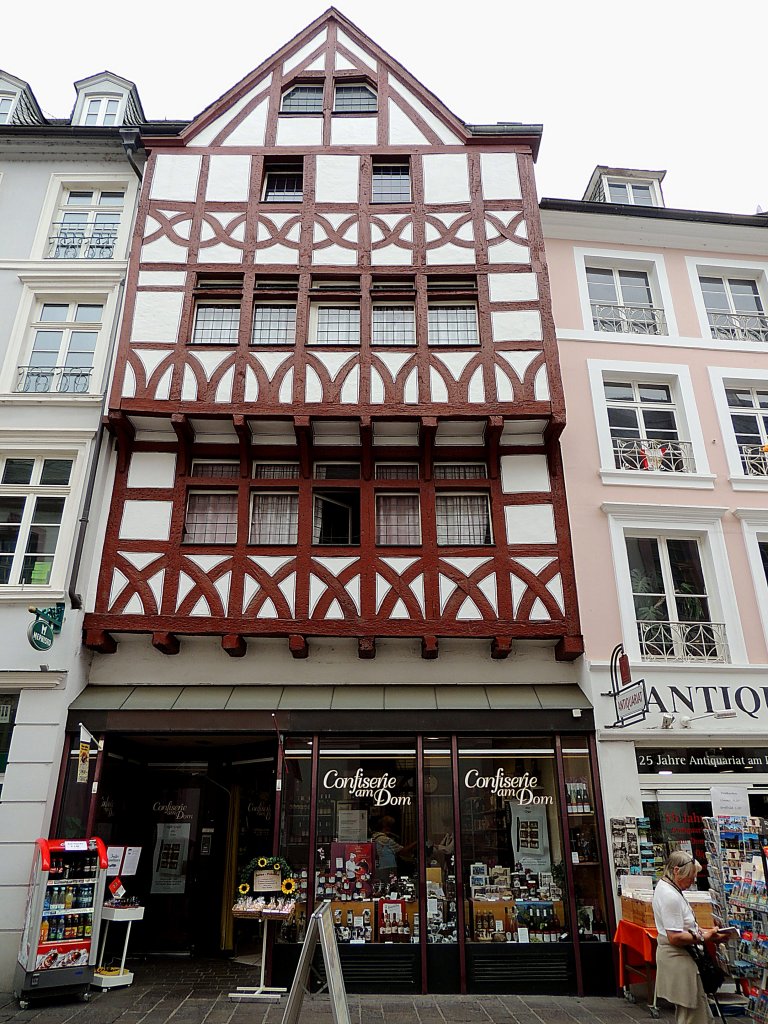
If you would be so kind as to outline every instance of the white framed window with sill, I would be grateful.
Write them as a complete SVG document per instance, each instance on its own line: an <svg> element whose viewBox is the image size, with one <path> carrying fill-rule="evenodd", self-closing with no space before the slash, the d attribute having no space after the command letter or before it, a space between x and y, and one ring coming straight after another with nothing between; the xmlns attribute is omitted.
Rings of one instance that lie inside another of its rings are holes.
<svg viewBox="0 0 768 1024"><path fill-rule="evenodd" d="M722 524L727 509L714 507L606 502L600 507L608 518L624 646L630 658L646 664L666 662L699 666L746 663L746 651Z"/></svg>
<svg viewBox="0 0 768 1024"><path fill-rule="evenodd" d="M758 370L743 368L709 367L710 383L720 426L729 473L729 480L734 490L768 491L768 451L763 451L764 445L768 444L768 369Z"/></svg>
<svg viewBox="0 0 768 1024"><path fill-rule="evenodd" d="M412 346L416 344L415 309L412 304L385 304L375 303L372 310L372 329L371 344L377 346Z"/></svg>
<svg viewBox="0 0 768 1024"><path fill-rule="evenodd" d="M715 477L710 470L689 367L683 364L645 363L624 361L588 360L587 364L600 457L599 473L604 484L700 488L713 489Z"/></svg>
<svg viewBox="0 0 768 1024"><path fill-rule="evenodd" d="M430 302L428 308L428 344L433 347L448 346L477 346L480 340L479 335L477 308L476 303L442 303Z"/></svg>
<svg viewBox="0 0 768 1024"><path fill-rule="evenodd" d="M198 302L195 308L195 317L191 340L192 345L236 345L238 341L240 318L240 305L235 303L217 304L202 302Z"/></svg>
<svg viewBox="0 0 768 1024"><path fill-rule="evenodd" d="M493 543L491 524L489 495L481 492L468 493L446 492L437 492L435 498L435 513L437 540L438 546L485 546Z"/></svg>
<svg viewBox="0 0 768 1024"><path fill-rule="evenodd" d="M658 182L654 179L620 178L612 176L603 176L606 202L627 205L634 205L650 207L663 206Z"/></svg>
<svg viewBox="0 0 768 1024"><path fill-rule="evenodd" d="M125 103L125 97L121 95L103 95L95 96L91 95L85 97L82 111L81 123L86 126L114 126L122 123Z"/></svg>
<svg viewBox="0 0 768 1024"><path fill-rule="evenodd" d="M91 173L86 177L57 173L51 175L31 251L31 258L61 262L68 260L87 261L94 271L105 264L127 260L128 250L138 187L136 176L114 173Z"/></svg>
<svg viewBox="0 0 768 1024"><path fill-rule="evenodd" d="M766 644L768 645L768 509L736 508L733 513L741 522L743 536L753 582L756 601L762 624Z"/></svg>
<svg viewBox="0 0 768 1024"><path fill-rule="evenodd" d="M688 256L686 260L690 285L698 318L703 346L731 351L758 352L768 351L768 274L768 261L748 260L710 259Z"/></svg>
<svg viewBox="0 0 768 1024"><path fill-rule="evenodd" d="M312 303L310 307L309 334L308 344L313 345L360 346L360 307L358 302L354 304L346 303Z"/></svg>
<svg viewBox="0 0 768 1024"><path fill-rule="evenodd" d="M184 528L183 543L188 545L235 544L237 540L237 491L195 491L188 493Z"/></svg>
<svg viewBox="0 0 768 1024"><path fill-rule="evenodd" d="M0 125L10 124L12 120L13 114L18 98L18 93L0 92Z"/></svg>
<svg viewBox="0 0 768 1024"><path fill-rule="evenodd" d="M591 338L597 331L600 340L634 343L647 338L676 336L678 332L664 258L662 253L609 249L574 247L574 256L584 332Z"/></svg>

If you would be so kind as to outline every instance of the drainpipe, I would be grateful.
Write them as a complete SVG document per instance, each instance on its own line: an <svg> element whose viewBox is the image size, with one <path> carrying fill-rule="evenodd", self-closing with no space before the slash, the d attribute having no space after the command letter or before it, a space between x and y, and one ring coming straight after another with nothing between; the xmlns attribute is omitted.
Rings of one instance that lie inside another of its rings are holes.
<svg viewBox="0 0 768 1024"><path fill-rule="evenodd" d="M121 128L120 133L121 139L127 159L141 183L143 180L143 172L133 158L133 154L143 149L139 130L134 128Z"/></svg>

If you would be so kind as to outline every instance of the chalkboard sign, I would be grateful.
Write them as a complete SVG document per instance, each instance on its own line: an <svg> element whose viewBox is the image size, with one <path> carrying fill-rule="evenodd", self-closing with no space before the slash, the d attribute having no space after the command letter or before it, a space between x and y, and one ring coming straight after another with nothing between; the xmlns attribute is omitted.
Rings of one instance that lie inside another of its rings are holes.
<svg viewBox="0 0 768 1024"><path fill-rule="evenodd" d="M330 901L324 901L321 905L310 917L302 949L281 1024L297 1024L308 981L315 949L319 940L324 963L333 1016L334 1024L351 1024L335 931L332 918Z"/></svg>

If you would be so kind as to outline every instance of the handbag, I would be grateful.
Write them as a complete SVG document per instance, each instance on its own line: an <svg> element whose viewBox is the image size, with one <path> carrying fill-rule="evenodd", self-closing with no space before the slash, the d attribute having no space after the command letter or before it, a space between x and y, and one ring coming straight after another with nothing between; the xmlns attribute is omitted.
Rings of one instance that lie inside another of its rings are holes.
<svg viewBox="0 0 768 1024"><path fill-rule="evenodd" d="M685 946L694 961L702 981L704 992L708 995L714 995L722 985L725 979L725 973L704 947L699 945Z"/></svg>

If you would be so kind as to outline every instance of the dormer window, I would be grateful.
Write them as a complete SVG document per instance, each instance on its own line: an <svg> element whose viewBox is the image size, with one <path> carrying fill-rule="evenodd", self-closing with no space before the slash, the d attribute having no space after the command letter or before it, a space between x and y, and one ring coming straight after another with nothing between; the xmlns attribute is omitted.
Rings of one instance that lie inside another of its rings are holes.
<svg viewBox="0 0 768 1024"><path fill-rule="evenodd" d="M661 185L666 172L662 170L643 170L631 168L620 168L598 165L594 170L582 199L586 201L612 204L651 207L665 207Z"/></svg>
<svg viewBox="0 0 768 1024"><path fill-rule="evenodd" d="M11 118L16 99L16 94L0 93L0 124L7 124L11 123Z"/></svg>
<svg viewBox="0 0 768 1024"><path fill-rule="evenodd" d="M619 204L649 206L656 206L651 183L609 181L608 187L610 202Z"/></svg>
<svg viewBox="0 0 768 1024"><path fill-rule="evenodd" d="M323 107L323 86L305 84L294 86L283 95L282 104L282 113L322 113Z"/></svg>
<svg viewBox="0 0 768 1024"><path fill-rule="evenodd" d="M118 115L121 101L119 97L110 97L103 96L87 98L85 106L84 125L89 126L112 126L118 124Z"/></svg>
<svg viewBox="0 0 768 1024"><path fill-rule="evenodd" d="M334 113L367 112L377 112L377 97L372 88L362 83L353 83L349 84L336 84L335 89Z"/></svg>

